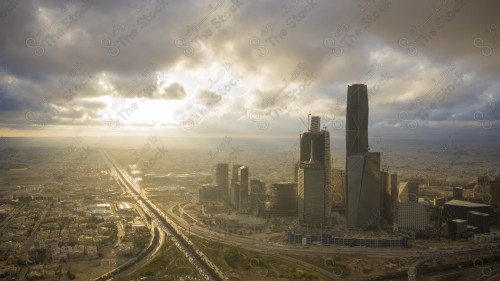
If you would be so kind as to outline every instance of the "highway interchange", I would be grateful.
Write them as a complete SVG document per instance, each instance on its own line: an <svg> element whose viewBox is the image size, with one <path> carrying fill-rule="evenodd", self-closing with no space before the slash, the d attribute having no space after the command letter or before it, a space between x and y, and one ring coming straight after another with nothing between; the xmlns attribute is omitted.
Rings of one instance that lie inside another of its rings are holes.
<svg viewBox="0 0 500 281"><path fill-rule="evenodd" d="M156 228L165 233L167 237L171 240L202 277L204 280L215 281L222 280L227 281L231 280L197 248L181 231L176 224L163 214L161 210L145 196L138 185L118 163L107 153L103 150L100 151L112 172L119 175L118 181L124 190L135 199L137 206L153 220Z"/></svg>
<svg viewBox="0 0 500 281"><path fill-rule="evenodd" d="M114 174L119 175L117 179L124 191L133 197L142 211L150 217L155 228L165 233L168 239L170 239L205 280L231 280L217 266L210 261L184 233L184 231L208 241L213 241L231 246L238 246L250 250L277 257L301 265L317 272L335 281L342 281L342 269L333 267L329 271L306 262L291 257L286 255L295 255L338 256L358 258L362 257L391 258L396 258L403 262L413 258L421 258L412 264L406 266L407 272L407 280L416 280L419 265L428 260L455 255L466 255L479 258L484 253L488 251L495 254L500 250L497 246L470 248L459 247L443 249L425 249L421 250L409 249L350 247L305 246L291 245L259 240L243 236L211 230L183 210L191 202L175 202L166 210L162 210L147 198L141 188L115 160L105 151L100 151ZM136 269L150 261L151 257L157 252L158 246L155 251L132 267ZM180 215L175 214L173 210L175 206L179 208ZM184 219L184 215L196 222L190 223ZM126 271L132 273L132 268Z"/></svg>

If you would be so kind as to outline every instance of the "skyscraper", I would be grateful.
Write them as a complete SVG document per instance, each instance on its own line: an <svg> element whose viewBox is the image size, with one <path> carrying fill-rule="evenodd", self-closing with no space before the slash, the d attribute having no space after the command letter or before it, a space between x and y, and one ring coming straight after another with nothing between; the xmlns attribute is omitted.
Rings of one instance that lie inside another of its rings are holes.
<svg viewBox="0 0 500 281"><path fill-rule="evenodd" d="M243 166L244 165L237 164L233 164L232 170L232 174L231 183L237 182L239 181L238 172L239 168Z"/></svg>
<svg viewBox="0 0 500 281"><path fill-rule="evenodd" d="M232 172L230 188L230 193L229 195L230 201L233 206L236 210L238 210L239 200L239 178L238 171L241 166L242 168L242 165L238 164L233 164L232 168Z"/></svg>
<svg viewBox="0 0 500 281"><path fill-rule="evenodd" d="M330 159L330 139L329 132L325 130L320 130L320 117L314 116L311 119L311 125L308 132L303 133L300 138L300 154L298 176L298 208L299 222L306 224L325 224L331 212L331 182Z"/></svg>
<svg viewBox="0 0 500 281"><path fill-rule="evenodd" d="M344 209L345 207L345 174L344 170L333 168L332 169L332 199L331 197L332 208L337 209Z"/></svg>
<svg viewBox="0 0 500 281"><path fill-rule="evenodd" d="M248 210L248 201L249 179L249 171L248 167L244 166L243 166L238 169L239 187L239 199L238 210L241 212L247 212Z"/></svg>
<svg viewBox="0 0 500 281"><path fill-rule="evenodd" d="M378 227L381 214L380 206L381 202L380 171L380 153L374 152L369 152L364 154L355 154L350 156L347 160L347 223L349 228L363 229L374 228Z"/></svg>
<svg viewBox="0 0 500 281"><path fill-rule="evenodd" d="M398 201L398 178L397 174L391 174L390 176L391 184L390 182L391 194L391 222L394 223L395 213L395 208Z"/></svg>
<svg viewBox="0 0 500 281"><path fill-rule="evenodd" d="M381 194L382 195L381 202L381 211L383 219L385 219L390 225L392 222L392 202L391 191L392 193L391 186L391 176L389 172L387 171L382 171L381 174L381 189L382 187Z"/></svg>
<svg viewBox="0 0 500 281"><path fill-rule="evenodd" d="M260 215L263 213L265 205L266 197L266 192L265 185L264 181L256 180L255 179L250 181L250 211L255 215Z"/></svg>
<svg viewBox="0 0 500 281"><path fill-rule="evenodd" d="M369 109L368 104L367 86L363 84L355 84L348 86L347 100L346 123L346 158L353 154L368 152L368 113Z"/></svg>
<svg viewBox="0 0 500 281"><path fill-rule="evenodd" d="M297 184L293 182L283 182L272 184L270 188L270 195L269 200L270 204L268 204L269 209L267 210L269 214L278 215L291 215L296 214L297 210L296 189Z"/></svg>
<svg viewBox="0 0 500 281"><path fill-rule="evenodd" d="M229 199L230 190L229 189L229 175L228 164L226 163L218 163L216 166L216 183L220 190L222 196Z"/></svg>
<svg viewBox="0 0 500 281"><path fill-rule="evenodd" d="M230 201L235 210L239 210L239 194L240 186L239 182L234 182L232 183L231 184L231 194Z"/></svg>
<svg viewBox="0 0 500 281"><path fill-rule="evenodd" d="M380 153L373 152L369 152L368 139L368 103L367 86L363 84L355 84L348 86L346 120L346 177L347 191L346 195L347 211L347 224L349 228L364 229L375 228L379 226L380 217L382 216L381 209L381 203L382 199L381 190Z"/></svg>
<svg viewBox="0 0 500 281"><path fill-rule="evenodd" d="M415 181L411 181L407 183L408 187L407 186L408 192L408 202L413 202L418 203L419 191L419 182Z"/></svg>

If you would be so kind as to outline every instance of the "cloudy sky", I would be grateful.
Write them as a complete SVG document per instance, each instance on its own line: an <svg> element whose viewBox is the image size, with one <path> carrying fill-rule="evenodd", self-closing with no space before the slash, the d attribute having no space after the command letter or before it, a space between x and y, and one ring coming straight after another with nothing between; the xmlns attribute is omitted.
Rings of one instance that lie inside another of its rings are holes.
<svg viewBox="0 0 500 281"><path fill-rule="evenodd" d="M500 4L497 0L481 1L437 0L409 1L381 0L301 0L260 1L240 0L180 1L171 0L103 1L91 0L41 1L0 0L0 135L6 136L139 135L155 134L194 136L238 135L243 136L295 136L305 129L308 114L319 115L334 139L344 137L345 103L348 84L368 84L370 109L370 135L400 138L437 138L452 134L484 139L500 139Z"/></svg>

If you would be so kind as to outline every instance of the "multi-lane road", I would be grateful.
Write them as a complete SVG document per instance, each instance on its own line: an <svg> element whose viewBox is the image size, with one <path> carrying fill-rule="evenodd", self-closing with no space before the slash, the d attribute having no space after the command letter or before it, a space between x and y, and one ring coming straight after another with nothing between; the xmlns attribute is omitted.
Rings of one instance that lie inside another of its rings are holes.
<svg viewBox="0 0 500 281"><path fill-rule="evenodd" d="M445 257L467 256L473 258L480 257L486 253L490 255L500 253L500 248L495 245L489 245L467 248L463 247L459 247L444 249L424 249L422 250L398 248L378 248L356 247L339 247L312 245L304 247L299 245L290 245L257 240L252 238L212 230L206 226L198 223L189 223L184 217L193 217L185 211L188 202L175 202L166 211L169 216L180 226L190 233L206 240L210 240L229 245L237 245L252 250L273 255L278 255L283 258L287 255L314 255L319 256L323 255L327 256L329 255L357 257L373 257L390 259L395 258L407 263L409 259L420 258L414 263L407 266L407 280L416 280L419 265L428 260ZM331 268L331 272L321 270L315 266L301 261L295 260L296 262L325 275L335 280L341 280L338 268ZM174 212L174 208L178 208L179 216Z"/></svg>
<svg viewBox="0 0 500 281"><path fill-rule="evenodd" d="M411 249L397 249L354 247L329 247L312 245L305 247L257 240L247 237L214 231L199 223L189 223L184 219L184 215L192 219L191 215L185 213L182 202L173 203L166 211L167 215L144 195L140 186L103 150L103 155L111 170L119 176L119 181L122 188L136 200L138 206L154 220L162 231L163 230L205 280L229 280L226 275L197 248L183 232L188 232L203 239L217 242L232 246L240 246L247 249L271 255L296 263L313 270L333 280L340 281L339 269L331 268L331 272L327 270L291 257L286 255L337 255L357 257L397 258L401 259L421 257L420 262L429 258L444 257L452 255L480 255L488 248L482 247L473 248L430 249L419 250ZM418 262L409 267L409 280L416 280L412 273L417 270ZM173 212L173 207L179 207L180 216Z"/></svg>
<svg viewBox="0 0 500 281"><path fill-rule="evenodd" d="M172 221L152 202L144 195L140 187L116 161L105 151L101 150L102 155L112 172L116 174L121 187L130 195L133 197L139 207L145 213L152 219L161 231L165 232L167 236L176 246L197 271L201 275L203 279L211 281L216 281L220 280L229 281L226 275L212 262L183 234L181 229Z"/></svg>

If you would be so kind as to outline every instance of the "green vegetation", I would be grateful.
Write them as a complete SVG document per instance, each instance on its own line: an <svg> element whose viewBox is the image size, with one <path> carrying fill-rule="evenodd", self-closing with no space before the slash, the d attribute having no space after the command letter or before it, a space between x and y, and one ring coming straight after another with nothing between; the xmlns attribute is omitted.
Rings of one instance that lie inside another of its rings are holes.
<svg viewBox="0 0 500 281"><path fill-rule="evenodd" d="M191 237L194 243L222 270L228 273L228 277L232 280L246 280L251 277L267 278L265 280L271 280L281 278L285 278L289 280L327 280L315 272L311 272L307 269L290 262L281 259L273 256L267 255L237 247L231 247L215 242L209 242L196 237Z"/></svg>
<svg viewBox="0 0 500 281"><path fill-rule="evenodd" d="M240 256L241 256L237 249L233 248L231 248L224 251L224 259L229 266L233 268L237 268L240 260Z"/></svg>
<svg viewBox="0 0 500 281"><path fill-rule="evenodd" d="M170 240L167 240L164 247L160 251L150 262L132 275L125 278L125 276L123 280L139 279L142 277L149 277L171 275L185 275L198 276L198 275L194 268L189 263L184 256L175 246Z"/></svg>

